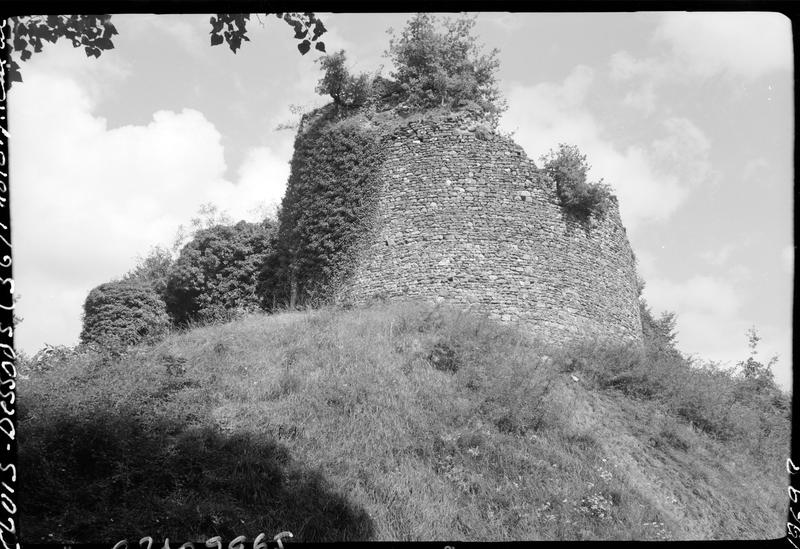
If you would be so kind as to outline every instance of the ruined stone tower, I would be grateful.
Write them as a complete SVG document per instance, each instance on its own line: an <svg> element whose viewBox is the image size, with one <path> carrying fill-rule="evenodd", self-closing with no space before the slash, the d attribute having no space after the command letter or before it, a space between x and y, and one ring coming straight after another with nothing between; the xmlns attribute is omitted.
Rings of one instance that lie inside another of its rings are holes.
<svg viewBox="0 0 800 549"><path fill-rule="evenodd" d="M336 278L337 294L362 303L377 297L388 299L422 298L464 306L503 321L522 321L536 334L554 341L592 336L638 341L642 336L633 254L619 216L616 199L603 217L581 224L562 210L553 180L542 174L514 141L482 128L464 117L450 115L406 121L379 129L379 158L374 164L373 203L349 247L347 265Z"/></svg>

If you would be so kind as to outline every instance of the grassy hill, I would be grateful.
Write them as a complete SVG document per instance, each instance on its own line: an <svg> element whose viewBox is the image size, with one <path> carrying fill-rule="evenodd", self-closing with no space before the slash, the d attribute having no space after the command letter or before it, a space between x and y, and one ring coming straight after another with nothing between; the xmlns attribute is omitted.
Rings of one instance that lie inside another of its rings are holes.
<svg viewBox="0 0 800 549"><path fill-rule="evenodd" d="M71 543L152 537L199 541L220 534L225 543L237 535L293 531L296 541L347 540L432 540L781 538L785 522L789 423L787 401L755 402L729 375L629 348L591 343L561 347L538 343L519 331L470 315L424 305L404 304L345 311L323 310L252 316L230 323L195 328L115 358L88 351L50 360L46 368L28 370L19 382L19 471L22 540Z"/></svg>

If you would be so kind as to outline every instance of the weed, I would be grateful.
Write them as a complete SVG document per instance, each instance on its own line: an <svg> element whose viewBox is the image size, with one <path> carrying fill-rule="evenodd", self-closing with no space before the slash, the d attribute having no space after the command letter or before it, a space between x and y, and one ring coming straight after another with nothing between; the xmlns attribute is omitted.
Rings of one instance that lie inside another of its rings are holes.
<svg viewBox="0 0 800 549"><path fill-rule="evenodd" d="M437 342L427 357L433 368L442 371L454 373L458 371L460 366L459 358L455 349L445 342Z"/></svg>

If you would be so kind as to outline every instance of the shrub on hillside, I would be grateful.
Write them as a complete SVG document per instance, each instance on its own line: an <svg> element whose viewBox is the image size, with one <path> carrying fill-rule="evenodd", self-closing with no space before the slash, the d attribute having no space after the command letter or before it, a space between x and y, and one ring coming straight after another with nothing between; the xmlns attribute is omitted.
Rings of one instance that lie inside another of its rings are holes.
<svg viewBox="0 0 800 549"><path fill-rule="evenodd" d="M730 370L723 369L713 363L703 363L683 357L672 347L663 348L646 342L645 348L598 342L586 342L566 350L558 361L564 365L579 367L602 387L616 389L632 397L658 400L674 416L718 439L739 444L758 457L771 459L788 447L790 424L790 398L772 383L766 387ZM667 328L674 324L674 317L670 316L661 328Z"/></svg>
<svg viewBox="0 0 800 549"><path fill-rule="evenodd" d="M738 363L737 366L740 368L742 377L753 385L753 390L767 390L770 386L774 385L774 376L771 368L777 363L779 357L775 356L771 357L766 364L756 359L758 352L757 347L761 338L754 327L747 330L748 346L750 349L750 356L744 361Z"/></svg>
<svg viewBox="0 0 800 549"><path fill-rule="evenodd" d="M435 16L421 12L409 20L399 37L393 36L386 55L391 58L396 70L392 75L403 89L406 96L406 105L412 108L446 107L455 109L467 107L478 108L494 126L505 106L501 98L496 78L499 62L497 48L486 54L473 34L475 18L463 17L454 20L447 18L442 21Z"/></svg>
<svg viewBox="0 0 800 549"><path fill-rule="evenodd" d="M62 364L73 359L76 355L76 349L61 345L52 345L45 343L45 345L30 358L18 355L17 366L19 371L26 373L30 371L38 372L47 371L58 367Z"/></svg>
<svg viewBox="0 0 800 549"><path fill-rule="evenodd" d="M115 281L99 285L90 292L84 304L83 327L80 336L82 344L95 344L110 350L117 350L143 342L152 342L163 336L169 328L169 318L163 301L150 284L134 281Z"/></svg>
<svg viewBox="0 0 800 549"><path fill-rule="evenodd" d="M264 260L272 249L271 241L275 227L275 223L268 219L261 223L249 223L242 221L232 226L221 225L198 231L190 242L186 244L169 272L166 290L167 310L174 321L180 324L196 320L205 321L226 320L236 310L254 310L258 308L256 293L257 276Z"/></svg>
<svg viewBox="0 0 800 549"><path fill-rule="evenodd" d="M654 317L652 312L644 299L640 298L639 302L644 342L649 354L657 356L664 356L679 359L681 355L676 346L676 315L672 312L664 312L657 318Z"/></svg>
<svg viewBox="0 0 800 549"><path fill-rule="evenodd" d="M556 152L552 150L540 158L543 163L542 171L555 181L558 196L565 210L579 219L586 220L591 216L602 217L608 209L613 198L609 186L601 182L587 182L587 173L590 168L585 157L576 146L567 145L562 143Z"/></svg>
<svg viewBox="0 0 800 549"><path fill-rule="evenodd" d="M135 281L150 284L156 292L162 299L166 299L166 289L169 271L174 262L172 254L168 249L158 246L154 246L150 251L147 256L139 258L137 265L123 277L123 280L130 281Z"/></svg>

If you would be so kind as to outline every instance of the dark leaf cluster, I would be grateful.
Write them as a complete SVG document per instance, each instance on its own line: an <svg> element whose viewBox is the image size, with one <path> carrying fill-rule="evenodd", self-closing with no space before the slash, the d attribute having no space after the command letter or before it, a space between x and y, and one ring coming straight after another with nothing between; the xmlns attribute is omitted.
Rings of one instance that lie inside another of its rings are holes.
<svg viewBox="0 0 800 549"><path fill-rule="evenodd" d="M249 41L247 34L247 23L250 18L250 14L219 13L210 18L211 27L210 36L211 45L216 46L225 42L235 54L241 46L243 41ZM285 21L295 31L294 38L300 41L297 46L299 51L304 55L310 50L312 43L318 51L325 52L325 43L318 39L326 32L323 22L314 13L308 12L303 13L292 12L290 13L275 13L276 17Z"/></svg>
<svg viewBox="0 0 800 549"><path fill-rule="evenodd" d="M12 18L12 44L15 51L19 52L21 61L27 61L33 54L41 51L44 42L54 43L62 37L71 41L74 47L83 47L88 57L99 57L102 52L115 48L111 38L119 33L112 23L110 14L98 15L37 15ZM327 30L321 20L312 12L275 13L295 30L295 38L299 40L298 49L304 55L310 50L312 43L318 51L325 52L325 44L319 39ZM226 42L234 53L241 47L243 41L249 41L247 34L247 24L251 14L237 14L223 13L210 17L212 47ZM9 60L7 81L10 88L12 82L22 82L20 67L14 58Z"/></svg>
<svg viewBox="0 0 800 549"><path fill-rule="evenodd" d="M14 18L12 24L12 44L15 51L19 52L21 61L27 61L33 54L41 51L45 42L54 43L62 37L70 41L74 47L83 47L88 57L99 57L102 51L113 49L112 37L119 33L111 21L111 14L99 15L38 15ZM14 60L10 59L8 83L22 81L19 64Z"/></svg>
<svg viewBox="0 0 800 549"><path fill-rule="evenodd" d="M210 34L210 42L212 46L220 45L225 41L234 53L240 48L243 41L249 41L247 34L246 24L250 17L250 14L234 14L220 13L210 18L211 29Z"/></svg>

